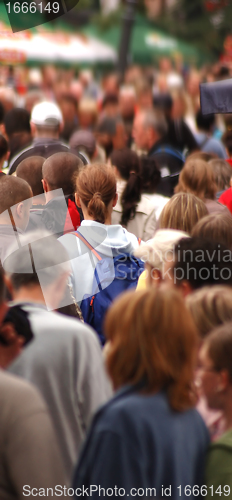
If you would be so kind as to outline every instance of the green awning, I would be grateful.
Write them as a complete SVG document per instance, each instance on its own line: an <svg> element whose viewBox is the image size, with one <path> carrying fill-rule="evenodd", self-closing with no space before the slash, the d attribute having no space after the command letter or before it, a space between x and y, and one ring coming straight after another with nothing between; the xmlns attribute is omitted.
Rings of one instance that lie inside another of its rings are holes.
<svg viewBox="0 0 232 500"><path fill-rule="evenodd" d="M165 56L174 57L180 54L186 62L198 65L209 61L209 55L203 53L193 46L170 36L157 29L153 23L137 14L133 30L130 51L130 58L131 62L146 65L156 62L160 57ZM93 24L84 28L82 31L86 34L101 40L110 45L115 49L118 50L120 43L122 25L118 23L118 24L105 29Z"/></svg>

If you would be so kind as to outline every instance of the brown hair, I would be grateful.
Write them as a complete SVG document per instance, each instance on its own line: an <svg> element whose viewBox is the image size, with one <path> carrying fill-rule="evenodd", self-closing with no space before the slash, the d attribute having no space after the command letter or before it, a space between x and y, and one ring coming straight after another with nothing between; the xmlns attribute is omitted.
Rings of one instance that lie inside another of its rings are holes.
<svg viewBox="0 0 232 500"><path fill-rule="evenodd" d="M77 178L76 187L77 194L87 208L89 215L97 222L104 224L107 216L107 211L109 203L113 200L116 194L116 179L114 174L112 168L103 164L95 164L87 166L82 170Z"/></svg>
<svg viewBox="0 0 232 500"><path fill-rule="evenodd" d="M2 177L0 181L0 214L10 209L16 205L29 199L33 196L31 188L28 183L24 180L20 178L14 176L10 176L6 175L7 176Z"/></svg>
<svg viewBox="0 0 232 500"><path fill-rule="evenodd" d="M42 179L43 177L42 172L42 168L45 161L45 158L38 156L34 156L26 158L17 166L16 171L16 175L17 177L25 180L30 186L32 190L34 197L39 195L44 194L42 183Z"/></svg>
<svg viewBox="0 0 232 500"><path fill-rule="evenodd" d="M161 288L138 292L130 292L125 294L115 302L107 314L105 324L105 334L110 342L106 360L108 371L113 381L115 389L127 384L135 385L142 380L146 381L146 393L151 394L166 388L171 407L175 410L182 411L193 405L191 390L198 340L198 334L190 313L186 309L183 298L175 289L165 289Z"/></svg>
<svg viewBox="0 0 232 500"><path fill-rule="evenodd" d="M207 338L205 342L208 352L209 358L212 360L214 369L217 371L225 370L228 372L230 381L232 384L232 365L231 361L232 357L232 323L228 323L223 326L214 330Z"/></svg>
<svg viewBox="0 0 232 500"><path fill-rule="evenodd" d="M180 174L179 182L175 190L176 193L183 192L195 194L197 196L201 199L215 199L215 197L217 190L216 184L215 184L213 171L209 164L202 160L198 159L188 159L183 168Z"/></svg>
<svg viewBox="0 0 232 500"><path fill-rule="evenodd" d="M214 176L215 182L217 186L217 191L223 191L229 188L230 186L230 181L232 177L232 169L228 162L225 160L218 158L219 159L214 159L209 162L209 164L214 172Z"/></svg>
<svg viewBox="0 0 232 500"><path fill-rule="evenodd" d="M205 287L202 289L196 291L188 296L186 300L186 304L192 315L194 321L200 333L202 338L206 337L214 328L232 320L232 287L218 285L213 287Z"/></svg>
<svg viewBox="0 0 232 500"><path fill-rule="evenodd" d="M191 235L193 237L198 237L202 238L207 239L214 242L224 244L228 248L232 250L232 216L228 213L220 212L209 215L201 219L196 225L193 229Z"/></svg>
<svg viewBox="0 0 232 500"><path fill-rule="evenodd" d="M55 190L62 189L65 196L74 195L75 189L75 185L76 177L83 166L83 163L81 159L75 155L69 152L59 152L46 159L42 167L43 179L47 181L48 184L51 191Z"/></svg>
<svg viewBox="0 0 232 500"><path fill-rule="evenodd" d="M160 229L172 229L184 231L190 234L193 228L197 223L200 219L208 215L208 211L203 201L198 198L194 195L190 193L178 193L172 197L170 201L166 204L161 214L160 219Z"/></svg>
<svg viewBox="0 0 232 500"><path fill-rule="evenodd" d="M213 153L208 153L200 151L196 151L188 156L187 160L195 160L197 159L202 160L206 162L210 162L212 160L217 159L217 155Z"/></svg>

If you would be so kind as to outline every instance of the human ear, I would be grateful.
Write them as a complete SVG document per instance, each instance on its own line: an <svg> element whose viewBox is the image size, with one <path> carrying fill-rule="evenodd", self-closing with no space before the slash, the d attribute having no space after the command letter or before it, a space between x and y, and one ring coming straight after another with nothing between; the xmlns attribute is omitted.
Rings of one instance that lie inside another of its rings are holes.
<svg viewBox="0 0 232 500"><path fill-rule="evenodd" d="M118 193L116 193L114 198L113 201L113 208L117 205L118 199Z"/></svg>
<svg viewBox="0 0 232 500"><path fill-rule="evenodd" d="M43 187L44 191L46 194L49 190L48 185L46 181L47 180L42 179L42 182L41 180Z"/></svg>
<svg viewBox="0 0 232 500"><path fill-rule="evenodd" d="M24 206L23 202L22 202L18 204L16 208L16 213L19 218L22 218L24 211Z"/></svg>
<svg viewBox="0 0 232 500"><path fill-rule="evenodd" d="M77 195L77 192L75 195L75 202L78 208L82 208L81 203L80 197Z"/></svg>

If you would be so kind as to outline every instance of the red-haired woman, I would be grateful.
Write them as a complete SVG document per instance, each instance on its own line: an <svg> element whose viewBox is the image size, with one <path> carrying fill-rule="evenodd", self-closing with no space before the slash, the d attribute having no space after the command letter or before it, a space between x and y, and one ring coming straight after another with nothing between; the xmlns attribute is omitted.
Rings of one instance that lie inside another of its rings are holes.
<svg viewBox="0 0 232 500"><path fill-rule="evenodd" d="M96 485L92 491L92 498L104 498L104 493L108 495L135 498L150 496L160 498L168 495L174 500L188 496L193 499L197 491L201 494L205 456L209 440L205 424L194 408L195 400L192 388L198 344L198 335L190 313L186 309L182 297L173 289L169 290L161 287L142 292L124 294L113 306L106 317L105 332L109 342L107 357L107 367L117 393L111 401L99 410L95 417L82 453L75 475L74 484L76 491L89 491L91 485Z"/></svg>

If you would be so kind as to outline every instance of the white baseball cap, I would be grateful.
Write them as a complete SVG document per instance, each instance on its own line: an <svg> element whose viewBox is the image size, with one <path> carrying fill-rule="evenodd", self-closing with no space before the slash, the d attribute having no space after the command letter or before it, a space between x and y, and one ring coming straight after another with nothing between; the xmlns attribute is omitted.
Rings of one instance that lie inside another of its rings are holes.
<svg viewBox="0 0 232 500"><path fill-rule="evenodd" d="M63 118L62 113L60 109L55 103L51 102L43 102L34 106L32 110L31 118L31 122L38 126L40 126L53 127L62 123L63 122Z"/></svg>

